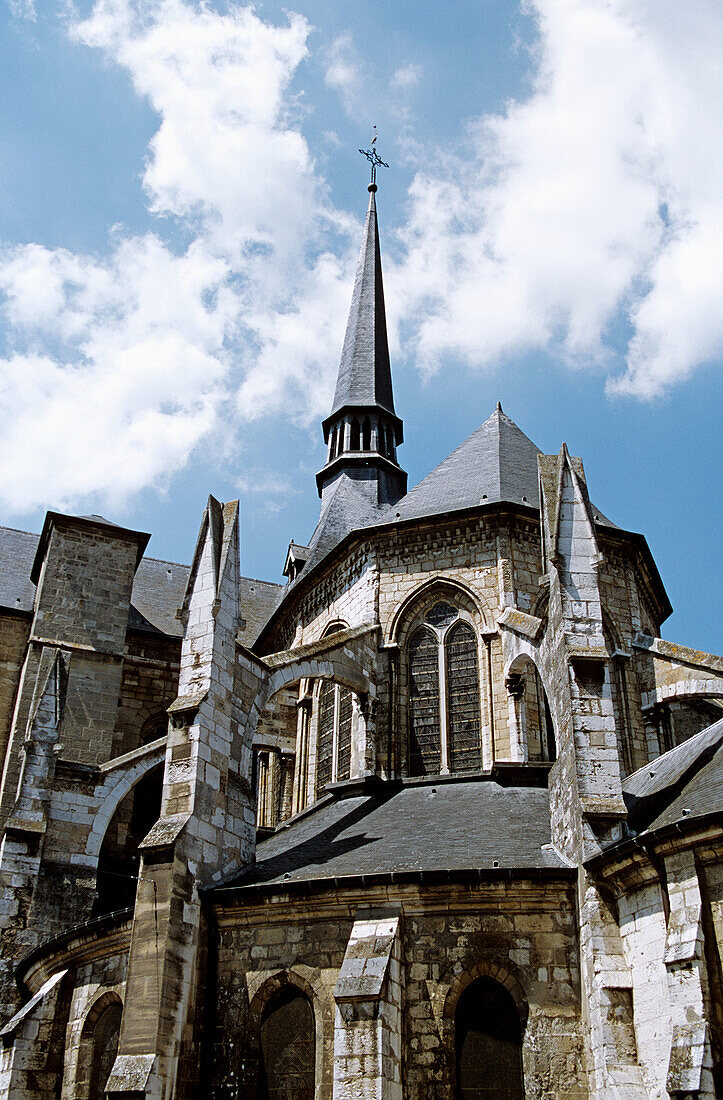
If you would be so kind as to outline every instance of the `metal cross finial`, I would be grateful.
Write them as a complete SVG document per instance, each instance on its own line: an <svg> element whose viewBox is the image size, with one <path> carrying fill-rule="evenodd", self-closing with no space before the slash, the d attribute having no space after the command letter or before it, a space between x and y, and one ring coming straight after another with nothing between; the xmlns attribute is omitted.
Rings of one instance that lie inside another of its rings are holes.
<svg viewBox="0 0 723 1100"><path fill-rule="evenodd" d="M369 160L371 167L371 178L369 188L376 190L376 170L378 166L389 168L389 165L381 159L375 147L378 135L376 125L373 126L374 134L371 143L370 148L366 150L360 148L359 152Z"/></svg>

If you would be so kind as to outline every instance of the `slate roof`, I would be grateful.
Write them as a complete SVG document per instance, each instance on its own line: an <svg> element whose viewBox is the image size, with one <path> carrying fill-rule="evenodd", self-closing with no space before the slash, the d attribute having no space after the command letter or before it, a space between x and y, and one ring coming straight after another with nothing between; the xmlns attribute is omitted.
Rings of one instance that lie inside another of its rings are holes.
<svg viewBox="0 0 723 1100"><path fill-rule="evenodd" d="M181 607L190 570L187 565L150 558L142 558L134 578L129 624L130 629L158 631L173 637L182 637L182 625L176 617L176 610ZM32 612L35 596L35 586L29 578L40 538L38 534L0 527L0 608ZM279 584L241 577L240 586L243 619L240 625L239 639L247 646L253 643L276 607L285 589Z"/></svg>
<svg viewBox="0 0 723 1100"><path fill-rule="evenodd" d="M359 793L340 799L327 795L312 811L295 817L258 845L256 862L250 870L221 885L220 889L388 873L475 871L504 869L526 870L566 868L550 844L550 817L547 787L504 786L489 779L450 780L441 778L438 782L413 782L381 786L372 793Z"/></svg>
<svg viewBox="0 0 723 1100"><path fill-rule="evenodd" d="M387 333L375 194L371 191L338 375L331 416L346 406L369 406L378 405L394 415L394 407Z"/></svg>
<svg viewBox="0 0 723 1100"><path fill-rule="evenodd" d="M190 566L143 557L136 572L132 590L132 603L129 619L129 627L133 629L158 630L168 635L181 638L183 631L182 623L176 617L176 611L181 607L190 570Z"/></svg>
<svg viewBox="0 0 723 1100"><path fill-rule="evenodd" d="M723 718L712 725L632 774L623 784L623 792L629 812L629 823L633 831L653 831L681 820L689 821L717 812L723 814Z"/></svg>
<svg viewBox="0 0 723 1100"><path fill-rule="evenodd" d="M32 611L35 594L35 586L29 578L39 542L39 535L15 529L0 527L0 607L21 611Z"/></svg>
<svg viewBox="0 0 723 1100"><path fill-rule="evenodd" d="M383 521L383 513L362 496L351 479L341 476L325 501L316 527L307 547L308 555L301 576L306 576L350 533ZM296 586L298 579L286 586L282 593L282 598Z"/></svg>
<svg viewBox="0 0 723 1100"><path fill-rule="evenodd" d="M389 508L389 515L402 520L418 518L502 502L524 505L536 509L540 508L537 456L541 451L503 411L499 403L492 415L456 449L395 505ZM606 526L616 526L594 507L593 513L597 521Z"/></svg>
<svg viewBox="0 0 723 1100"><path fill-rule="evenodd" d="M238 635L239 639L246 647L251 647L256 640L283 596L285 587L276 583L241 577L240 582L241 618Z"/></svg>
<svg viewBox="0 0 723 1100"><path fill-rule="evenodd" d="M351 479L342 477L324 506L314 533L309 543L309 556L299 576L284 589L285 599L346 536L356 531L465 510L497 503L513 503L539 510L539 486L537 460L540 450L503 411L499 404L489 418L415 487L394 505L376 508L365 499ZM601 526L617 529L615 524L593 505L593 515Z"/></svg>

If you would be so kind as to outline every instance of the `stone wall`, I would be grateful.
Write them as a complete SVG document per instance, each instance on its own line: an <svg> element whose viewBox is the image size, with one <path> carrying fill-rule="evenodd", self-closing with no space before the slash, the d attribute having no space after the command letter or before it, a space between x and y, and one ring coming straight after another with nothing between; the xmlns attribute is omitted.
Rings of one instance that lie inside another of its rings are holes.
<svg viewBox="0 0 723 1100"><path fill-rule="evenodd" d="M141 738L146 739L146 723L155 716L160 717L162 726L167 729L166 711L177 694L181 646L178 640L161 636L129 634L126 645L111 755L117 756L138 748L141 743Z"/></svg>
<svg viewBox="0 0 723 1100"><path fill-rule="evenodd" d="M574 892L570 884L519 881L465 887L397 887L327 892L308 900L298 895L273 895L219 911L217 1016L214 1042L213 1097L254 1095L258 1058L259 1003L267 1003L265 991L277 990L279 980L295 982L312 1000L322 1041L317 1080L317 1096L332 1096L334 994L356 916L370 905L402 905L403 917L400 926L401 962L403 1095L410 1100L449 1099L454 1095L454 1007L462 990L476 977L488 974L512 992L524 1015L523 1059L527 1097L585 1097L576 938Z"/></svg>
<svg viewBox="0 0 723 1100"><path fill-rule="evenodd" d="M288 616L267 642L267 648L306 644L319 638L331 622L342 621L352 626L378 620L384 632L377 673L377 759L381 774L405 774L407 733L406 697L407 660L402 623L414 613L415 599L425 599L425 585L457 585L457 602L471 599L476 610L475 628L478 635L484 766L495 760L516 760L526 750L519 743L505 677L516 656L523 653L536 664L549 700L558 737L571 719L571 696L566 685L560 697L561 675L565 686L570 676L566 655L555 653L563 609L558 609L555 625L542 639L516 639L510 631L502 636L496 623L503 609L540 614L542 630L548 623L548 589L541 579L542 566L539 521L505 510L479 517L442 518L408 527L379 531L322 570L315 585L287 598ZM599 593L596 628L608 659L600 714L589 719L606 725L604 752L612 749L613 726L624 774L644 764L649 757L649 746L640 711L641 692L631 654L632 640L643 621L651 622L656 606L650 583L637 558L637 551L602 533L595 554ZM576 622L575 629L585 646L587 625ZM575 697L576 681L572 676L571 689ZM445 597L455 600L452 587Z"/></svg>

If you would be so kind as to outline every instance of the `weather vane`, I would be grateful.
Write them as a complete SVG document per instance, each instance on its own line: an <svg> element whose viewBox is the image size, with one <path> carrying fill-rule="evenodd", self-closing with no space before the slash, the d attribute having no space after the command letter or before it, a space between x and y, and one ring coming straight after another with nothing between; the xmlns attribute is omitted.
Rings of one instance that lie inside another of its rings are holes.
<svg viewBox="0 0 723 1100"><path fill-rule="evenodd" d="M369 188L376 190L376 170L378 166L389 168L389 164L383 161L380 157L375 147L378 135L376 125L373 126L374 134L369 149L359 149L360 153L367 158L371 166L371 178Z"/></svg>

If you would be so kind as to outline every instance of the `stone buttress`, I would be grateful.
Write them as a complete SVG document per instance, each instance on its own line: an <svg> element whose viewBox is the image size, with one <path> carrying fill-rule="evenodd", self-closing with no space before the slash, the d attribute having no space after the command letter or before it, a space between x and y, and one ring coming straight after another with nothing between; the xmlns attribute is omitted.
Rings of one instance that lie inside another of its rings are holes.
<svg viewBox="0 0 723 1100"><path fill-rule="evenodd" d="M14 962L46 937L89 918L96 895L96 861L87 859L86 846L99 802L88 791L88 779L112 754L133 577L150 536L118 527L98 517L70 517L50 512L46 518L31 576L36 588L34 611L17 697L0 793L0 821L4 826L0 854L0 925L4 942L0 975L0 1012L6 1019L16 1008L18 993L11 971ZM62 796L58 794L55 776L62 759L64 774Z"/></svg>
<svg viewBox="0 0 723 1100"><path fill-rule="evenodd" d="M193 1097L198 1067L193 1045L194 1004L202 995L200 962L205 942L199 887L233 868L241 868L254 858L254 811L248 779L251 748L245 737L245 716L239 709L242 693L237 690L236 638L239 615L239 539L237 502L222 505L211 496L205 511L181 615L185 624L178 697L171 707L161 817L142 844L142 858L134 916L125 1002L118 1055L107 1086L108 1096Z"/></svg>
<svg viewBox="0 0 723 1100"><path fill-rule="evenodd" d="M640 1070L628 1049L632 1025L631 977L624 956L618 925L607 904L580 864L622 833L626 810L622 793L622 776L613 702L613 665L604 634L602 600L598 575L602 561L581 459L570 456L564 443L557 456L539 455L543 572L549 588L548 627L550 674L560 734L557 759L550 776L551 821L553 842L569 859L581 866L578 881L581 971L587 1024L587 1068L590 1097L645 1097Z"/></svg>

